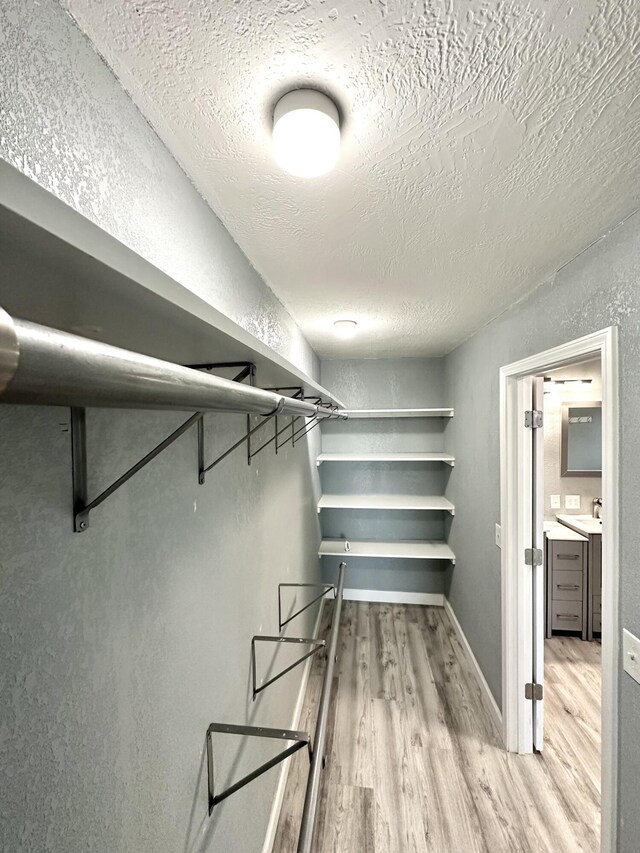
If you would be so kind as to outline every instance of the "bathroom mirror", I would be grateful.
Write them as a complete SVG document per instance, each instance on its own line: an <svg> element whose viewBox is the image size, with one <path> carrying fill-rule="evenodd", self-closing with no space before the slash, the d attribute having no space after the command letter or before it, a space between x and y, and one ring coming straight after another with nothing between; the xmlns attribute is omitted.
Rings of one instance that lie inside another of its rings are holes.
<svg viewBox="0 0 640 853"><path fill-rule="evenodd" d="M561 476L601 476L602 470L602 410L600 401L572 402L562 404L561 451Z"/></svg>

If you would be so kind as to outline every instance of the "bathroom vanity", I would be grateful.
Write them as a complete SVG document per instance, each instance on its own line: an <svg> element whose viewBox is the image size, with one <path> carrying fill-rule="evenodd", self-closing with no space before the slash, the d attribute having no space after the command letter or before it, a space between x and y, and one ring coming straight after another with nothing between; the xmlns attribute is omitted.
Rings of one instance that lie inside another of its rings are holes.
<svg viewBox="0 0 640 853"><path fill-rule="evenodd" d="M556 631L568 631L579 632L583 640L592 640L594 635L601 632L602 543L602 521L590 516L568 515L557 515L558 524L548 528L545 534L547 626L545 636L550 637Z"/></svg>

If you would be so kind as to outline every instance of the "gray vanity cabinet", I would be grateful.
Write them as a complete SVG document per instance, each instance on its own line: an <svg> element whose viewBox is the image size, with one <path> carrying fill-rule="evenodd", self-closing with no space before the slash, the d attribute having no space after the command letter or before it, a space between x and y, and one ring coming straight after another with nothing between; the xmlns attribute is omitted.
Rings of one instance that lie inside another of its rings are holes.
<svg viewBox="0 0 640 853"><path fill-rule="evenodd" d="M587 604L588 600L588 543L586 537L577 537L568 532L566 539L560 538L563 534L553 531L546 534L546 597L547 605L546 636L551 638L553 631L567 631L580 632L582 639L587 639L589 625Z"/></svg>
<svg viewBox="0 0 640 853"><path fill-rule="evenodd" d="M571 528L560 525L547 531L545 540L546 590L546 636L551 637L554 631L566 631L579 632L583 640L592 640L594 635L601 633L602 551L602 534L583 535Z"/></svg>

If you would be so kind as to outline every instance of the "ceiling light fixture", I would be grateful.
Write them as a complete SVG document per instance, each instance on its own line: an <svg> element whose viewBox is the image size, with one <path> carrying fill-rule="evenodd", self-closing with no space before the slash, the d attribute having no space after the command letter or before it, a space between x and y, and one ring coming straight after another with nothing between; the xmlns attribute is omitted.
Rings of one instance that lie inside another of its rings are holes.
<svg viewBox="0 0 640 853"><path fill-rule="evenodd" d="M296 176L309 178L319 176L329 171L337 162L340 146L340 130L338 110L334 102L328 97L320 92L310 89L298 89L288 93L279 100L274 111L273 143L276 162L285 171Z"/></svg>
<svg viewBox="0 0 640 853"><path fill-rule="evenodd" d="M354 320L337 320L333 322L336 335L341 338L346 339L352 338L356 333L358 323Z"/></svg>

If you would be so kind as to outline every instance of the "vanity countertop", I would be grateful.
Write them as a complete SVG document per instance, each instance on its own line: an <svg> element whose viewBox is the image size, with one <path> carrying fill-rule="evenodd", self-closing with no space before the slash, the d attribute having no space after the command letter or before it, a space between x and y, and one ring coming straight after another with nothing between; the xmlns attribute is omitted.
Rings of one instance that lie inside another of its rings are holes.
<svg viewBox="0 0 640 853"><path fill-rule="evenodd" d="M587 537L581 534L565 525L558 523L552 523L545 527L545 533L548 540L553 541L580 541L584 542L589 541Z"/></svg>
<svg viewBox="0 0 640 853"><path fill-rule="evenodd" d="M580 534L587 536L598 534L602 534L602 520L586 515L575 515L559 514L556 517L559 522Z"/></svg>

